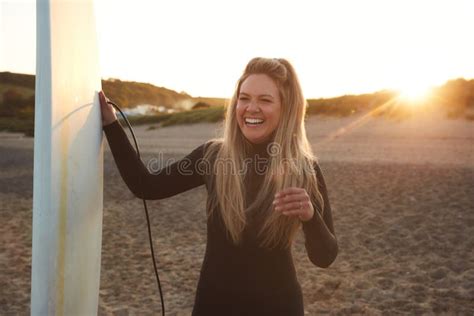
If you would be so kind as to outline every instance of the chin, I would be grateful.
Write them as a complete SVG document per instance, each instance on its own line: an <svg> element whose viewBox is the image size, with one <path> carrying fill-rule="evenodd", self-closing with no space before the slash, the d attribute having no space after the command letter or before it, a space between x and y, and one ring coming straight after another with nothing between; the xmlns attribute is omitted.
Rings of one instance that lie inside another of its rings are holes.
<svg viewBox="0 0 474 316"><path fill-rule="evenodd" d="M246 127L242 128L241 126L241 129L240 129L243 136L246 140L254 144L258 144L266 141L269 137L269 135L265 135L265 133L255 133L255 131L250 131L246 130ZM245 132L242 131L245 130Z"/></svg>
<svg viewBox="0 0 474 316"><path fill-rule="evenodd" d="M250 142L254 144L264 143L267 138L260 138L250 137L246 137L246 139Z"/></svg>

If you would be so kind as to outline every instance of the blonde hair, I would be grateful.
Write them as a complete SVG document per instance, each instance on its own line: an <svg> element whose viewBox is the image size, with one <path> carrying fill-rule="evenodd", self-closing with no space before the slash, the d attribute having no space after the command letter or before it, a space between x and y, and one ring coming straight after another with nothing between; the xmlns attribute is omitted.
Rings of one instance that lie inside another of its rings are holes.
<svg viewBox="0 0 474 316"><path fill-rule="evenodd" d="M214 161L208 199L209 217L213 215L215 210L220 210L220 214L228 235L236 246L242 242L242 233L247 223L246 213L256 209L261 212L264 219L257 235L261 247L272 248L276 247L289 248L301 224L298 217L286 216L274 211L272 204L276 192L288 187L298 187L305 188L310 196L316 211L322 213L324 203L318 188L314 165L317 159L313 153L306 135L304 120L307 106L295 70L286 59L253 58L247 65L237 83L235 91L227 107L225 116L223 138L209 141L204 157L208 161ZM245 169L244 162L246 151L246 140L239 127L236 115L236 106L242 84L251 74L264 74L272 78L279 88L281 104L281 119L274 134L273 145L277 146L277 150L271 154L263 182L255 199L246 208L244 175L236 171ZM214 163L223 161L231 163Z"/></svg>

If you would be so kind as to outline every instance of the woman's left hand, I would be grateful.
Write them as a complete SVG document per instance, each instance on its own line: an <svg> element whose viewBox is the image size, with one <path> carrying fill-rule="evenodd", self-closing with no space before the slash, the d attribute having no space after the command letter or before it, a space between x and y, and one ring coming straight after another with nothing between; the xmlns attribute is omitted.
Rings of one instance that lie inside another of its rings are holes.
<svg viewBox="0 0 474 316"><path fill-rule="evenodd" d="M302 188L291 187L282 190L276 194L273 203L276 211L282 212L282 214L289 216L298 216L301 221L309 221L314 215L314 209L309 196L306 190Z"/></svg>

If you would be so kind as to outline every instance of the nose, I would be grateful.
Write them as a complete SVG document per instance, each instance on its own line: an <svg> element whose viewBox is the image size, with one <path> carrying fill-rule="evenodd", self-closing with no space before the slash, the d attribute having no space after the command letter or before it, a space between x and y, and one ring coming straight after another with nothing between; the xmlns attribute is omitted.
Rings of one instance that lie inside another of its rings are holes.
<svg viewBox="0 0 474 316"><path fill-rule="evenodd" d="M258 102L253 101L251 103L250 101L246 110L249 112L260 112L260 109L258 104L256 103Z"/></svg>

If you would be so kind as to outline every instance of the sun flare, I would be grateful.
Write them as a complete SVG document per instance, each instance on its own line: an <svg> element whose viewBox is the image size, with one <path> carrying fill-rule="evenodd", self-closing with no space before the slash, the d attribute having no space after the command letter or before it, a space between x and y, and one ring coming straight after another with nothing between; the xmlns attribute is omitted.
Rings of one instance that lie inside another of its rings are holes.
<svg viewBox="0 0 474 316"><path fill-rule="evenodd" d="M426 97L429 93L429 89L427 88L420 89L416 87L411 87L401 90L399 90L399 97L402 99L413 101L419 101L425 99Z"/></svg>
<svg viewBox="0 0 474 316"><path fill-rule="evenodd" d="M431 86L415 83L411 83L397 89L399 99L406 102L413 104L417 104L426 100L430 95L432 88Z"/></svg>

